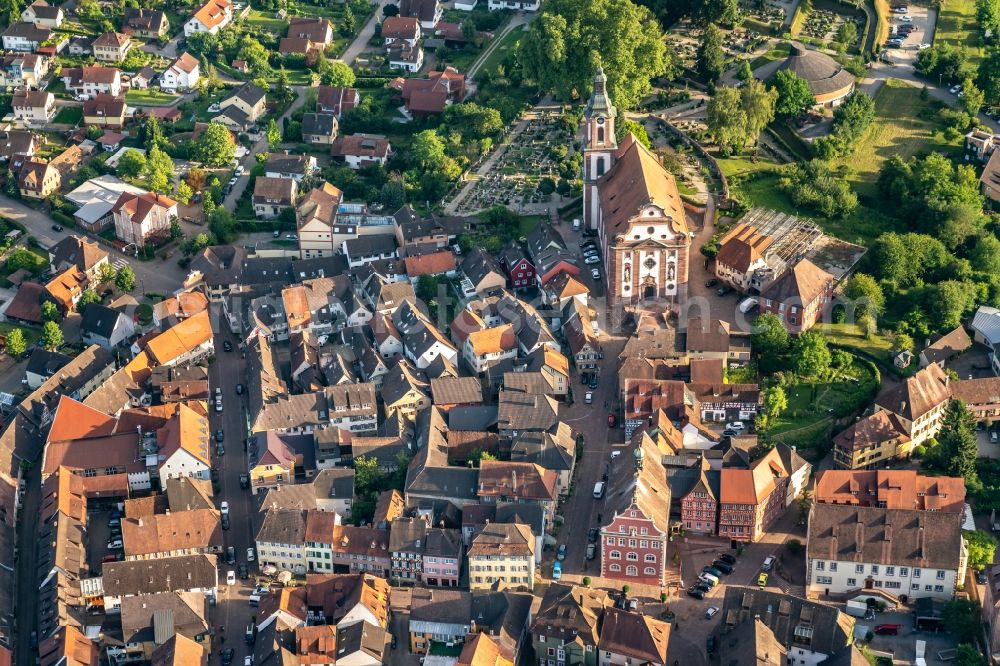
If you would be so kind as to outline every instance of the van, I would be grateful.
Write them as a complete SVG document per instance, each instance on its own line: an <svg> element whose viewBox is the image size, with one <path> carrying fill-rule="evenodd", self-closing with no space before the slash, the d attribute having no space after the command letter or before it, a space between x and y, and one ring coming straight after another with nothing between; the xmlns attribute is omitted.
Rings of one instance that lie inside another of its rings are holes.
<svg viewBox="0 0 1000 666"><path fill-rule="evenodd" d="M593 492L593 497L596 499L600 499L603 497L605 489L605 483L602 481L600 481L595 484Z"/></svg>
<svg viewBox="0 0 1000 666"><path fill-rule="evenodd" d="M720 582L719 578L712 574L703 572L697 577L701 580L712 587L717 586Z"/></svg>
<svg viewBox="0 0 1000 666"><path fill-rule="evenodd" d="M258 607L261 599L259 595L254 594L249 597L249 605L252 607Z"/></svg>
<svg viewBox="0 0 1000 666"><path fill-rule="evenodd" d="M771 571L771 570L776 559L772 556L768 556L763 562L761 566L761 571Z"/></svg>
<svg viewBox="0 0 1000 666"><path fill-rule="evenodd" d="M581 222L579 218L574 218L572 224L572 230L575 231L579 231L581 227Z"/></svg>
<svg viewBox="0 0 1000 666"><path fill-rule="evenodd" d="M590 560L594 559L596 551L596 544L592 543L588 545L586 551L586 560Z"/></svg>
<svg viewBox="0 0 1000 666"><path fill-rule="evenodd" d="M235 564L236 560L235 549L233 546L228 546L226 553L226 563L232 565L230 564Z"/></svg>
<svg viewBox="0 0 1000 666"><path fill-rule="evenodd" d="M748 313L752 309L758 304L758 299L754 297L748 297L741 302L738 307L740 312L744 314Z"/></svg>

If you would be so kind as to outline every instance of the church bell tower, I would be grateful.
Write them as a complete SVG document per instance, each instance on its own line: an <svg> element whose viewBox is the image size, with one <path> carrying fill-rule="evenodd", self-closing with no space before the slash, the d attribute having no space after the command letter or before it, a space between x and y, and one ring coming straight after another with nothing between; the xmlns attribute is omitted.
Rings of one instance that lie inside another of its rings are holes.
<svg viewBox="0 0 1000 666"><path fill-rule="evenodd" d="M584 222L587 228L596 230L598 226L599 212L600 207L597 188L597 182L611 167L617 145L615 138L615 126L616 110L609 99L606 91L607 80L602 67L598 66L594 79L593 92L588 102L584 116L584 149L583 170L584 192Z"/></svg>

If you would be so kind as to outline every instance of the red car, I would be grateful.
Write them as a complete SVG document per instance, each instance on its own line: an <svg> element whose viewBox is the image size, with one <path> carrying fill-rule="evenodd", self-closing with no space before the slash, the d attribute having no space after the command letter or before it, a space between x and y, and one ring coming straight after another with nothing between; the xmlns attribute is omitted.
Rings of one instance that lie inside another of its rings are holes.
<svg viewBox="0 0 1000 666"><path fill-rule="evenodd" d="M616 417L613 413L609 413L608 416L608 427L613 429L616 425Z"/></svg>
<svg viewBox="0 0 1000 666"><path fill-rule="evenodd" d="M874 633L880 635L897 635L904 626L897 624L881 624L874 627Z"/></svg>

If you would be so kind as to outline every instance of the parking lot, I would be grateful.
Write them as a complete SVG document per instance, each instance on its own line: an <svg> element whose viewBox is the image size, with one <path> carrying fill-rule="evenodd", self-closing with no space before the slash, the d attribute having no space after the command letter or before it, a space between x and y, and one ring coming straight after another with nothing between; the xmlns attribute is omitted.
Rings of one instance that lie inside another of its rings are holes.
<svg viewBox="0 0 1000 666"><path fill-rule="evenodd" d="M87 562L91 563L92 573L99 574L102 568L104 557L113 556L121 558L124 552L122 548L114 549L109 549L108 544L112 537L121 539L120 521L114 530L108 525L113 513L106 511L98 511L89 513L88 520L88 557Z"/></svg>
<svg viewBox="0 0 1000 666"><path fill-rule="evenodd" d="M933 38L934 29L937 14L936 10L913 4L907 4L905 14L894 11L890 16L890 25L897 30L907 25L912 26L912 31L902 39L902 46L895 48L887 47L884 52L886 58L889 62L899 65L912 66L916 59L922 44L930 44ZM913 20L905 21L903 16L908 16ZM900 36L890 34L890 39ZM898 2L893 4L894 7L899 6Z"/></svg>

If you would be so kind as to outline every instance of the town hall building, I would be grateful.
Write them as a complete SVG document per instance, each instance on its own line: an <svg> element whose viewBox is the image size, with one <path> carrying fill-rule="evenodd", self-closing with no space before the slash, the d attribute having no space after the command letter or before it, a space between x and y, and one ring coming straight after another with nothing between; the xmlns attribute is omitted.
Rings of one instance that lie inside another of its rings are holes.
<svg viewBox="0 0 1000 666"><path fill-rule="evenodd" d="M607 80L602 68L598 68L594 82L594 89L584 114L584 219L588 228L597 231L608 281L608 304L612 307L635 308L643 301L662 301L665 307L679 307L686 297L691 236L683 205L674 177L664 169L659 158L629 133L619 146L615 138L616 111L606 92Z"/></svg>

